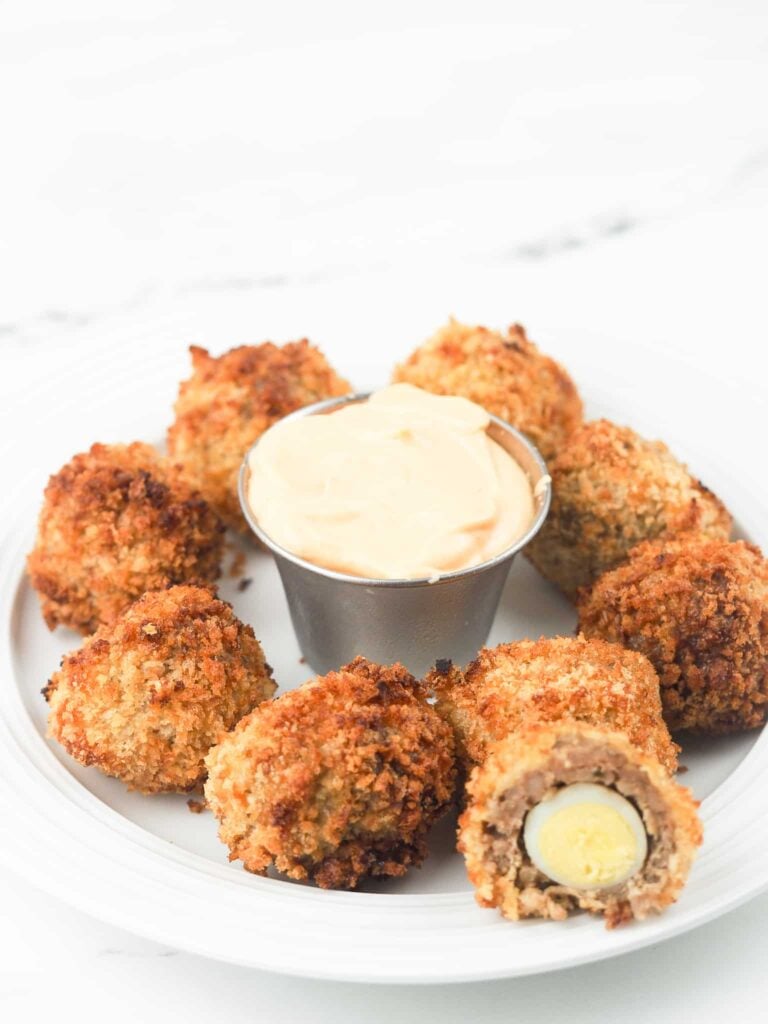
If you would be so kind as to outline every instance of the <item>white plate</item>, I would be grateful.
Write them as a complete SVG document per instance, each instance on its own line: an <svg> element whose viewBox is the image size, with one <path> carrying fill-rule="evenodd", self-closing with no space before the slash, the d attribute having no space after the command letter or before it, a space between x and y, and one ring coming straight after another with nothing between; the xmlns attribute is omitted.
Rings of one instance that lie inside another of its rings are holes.
<svg viewBox="0 0 768 1024"><path fill-rule="evenodd" d="M79 642L73 633L46 631L23 572L44 479L74 452L97 440L161 439L178 380L188 373L183 337L190 337L189 325L181 315L176 320L128 325L68 373L41 381L36 394L24 396L35 415L23 445L12 445L2 460L7 478L20 483L5 496L0 564L0 620L3 630L0 740L3 814L9 836L0 852L10 866L55 895L96 916L172 946L242 964L313 977L386 982L441 982L505 977L545 971L611 956L675 936L728 910L768 885L768 789L760 778L768 766L768 743L760 733L686 745L682 760L689 770L684 779L701 799L706 843L679 903L662 917L608 932L599 920L582 915L561 924L535 921L514 925L475 905L459 856L452 851L452 820L437 826L427 864L398 881L371 883L356 893L326 892L274 878L260 879L229 863L210 814L192 815L183 796L141 797L91 769L83 769L44 738L46 706L39 692L63 653ZM721 438L720 456L705 457L719 435L711 422L692 423L678 385L685 374L686 393L723 411L723 397L713 379L667 361L662 379L653 367L658 354L643 352L629 386L613 361L614 345L583 333L561 334L547 343L573 369L593 415L608 414L651 435L662 433L736 512L744 533L759 542L765 494L743 487L738 480L749 478L741 449ZM221 589L243 618L253 623L282 690L298 685L308 674L301 663L276 572L267 555L250 552L245 575L254 581L244 593L226 576ZM513 569L490 642L572 631L575 616L569 606L521 558ZM361 388L385 382L395 355L363 359L353 330L325 348L333 362ZM738 429L753 429L748 401L739 409ZM213 349L224 349L232 335L209 338Z"/></svg>

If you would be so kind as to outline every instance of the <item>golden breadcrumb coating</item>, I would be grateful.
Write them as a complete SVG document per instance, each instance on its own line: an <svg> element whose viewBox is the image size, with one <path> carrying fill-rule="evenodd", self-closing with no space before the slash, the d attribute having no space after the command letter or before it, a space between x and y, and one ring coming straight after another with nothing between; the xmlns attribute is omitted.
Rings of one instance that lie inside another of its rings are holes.
<svg viewBox="0 0 768 1024"><path fill-rule="evenodd" d="M106 774L120 778L129 788L148 793L191 790L205 778L204 756L242 716L273 695L276 687L252 628L239 621L228 604L203 587L179 586L146 594L111 625L103 626L65 659L43 692L50 706L48 731L81 765L94 765Z"/></svg>
<svg viewBox="0 0 768 1024"><path fill-rule="evenodd" d="M427 829L446 811L454 791L453 739L449 728L426 701L423 689L400 664L382 667L359 657L341 669L316 678L253 712L208 755L207 802L220 822L220 839L230 847L230 859L241 859L247 870L263 875L271 865L294 879L311 879L324 888L354 888L363 876L398 876L425 858Z"/></svg>
<svg viewBox="0 0 768 1024"><path fill-rule="evenodd" d="M46 623L50 629L62 624L87 635L101 624L111 621L145 591L185 582L211 583L219 576L223 545L224 527L207 502L182 479L177 468L147 444L137 442L129 445L93 445L87 453L77 455L48 481L39 518L36 543L26 562L32 585L37 590Z"/></svg>
<svg viewBox="0 0 768 1024"><path fill-rule="evenodd" d="M544 576L556 584L573 599L577 590L622 561L634 545L642 541L689 531L728 539L732 519L721 502L677 461L662 442L645 440L630 429L602 419L586 423L570 437L548 468L552 479L552 504L542 529L525 549L526 554Z"/></svg>
<svg viewBox="0 0 768 1024"><path fill-rule="evenodd" d="M540 917L563 921L576 908L604 915L608 928L660 912L675 901L686 881L703 833L691 791L677 784L653 758L640 752L623 734L569 721L529 727L493 745L485 762L474 769L468 785L468 804L460 819L459 848L465 857L468 874L481 906L496 907L509 919ZM523 832L527 812L560 787L576 783L596 783L613 789L632 802L642 817L648 840L648 854L644 865L625 882L610 888L579 889L555 883L532 864L525 847Z"/></svg>
<svg viewBox="0 0 768 1024"><path fill-rule="evenodd" d="M632 744L661 762L670 774L677 770L677 747L672 741L662 718L658 678L648 659L621 646L579 636L518 641L483 650L463 672L448 662L440 662L424 680L437 696L436 708L454 728L459 750L467 764L483 762L491 745L528 724L573 720L625 733Z"/></svg>
<svg viewBox="0 0 768 1024"><path fill-rule="evenodd" d="M582 422L582 403L573 381L562 366L539 351L536 345L527 338L524 328L517 323L509 327L506 335L481 326L466 326L453 319L394 370L394 382L407 382L438 395L458 395L470 399L523 432L537 447L545 459L553 458L568 435Z"/></svg>
<svg viewBox="0 0 768 1024"><path fill-rule="evenodd" d="M305 339L279 347L271 343L237 347L216 358L197 346L190 347L193 367L192 376L181 384L175 408L176 418L168 433L168 451L181 464L189 480L204 496L227 524L237 530L248 531L238 500L238 475L243 458L250 447L268 427L287 414L315 402L349 393L350 385L335 373L320 351Z"/></svg>
<svg viewBox="0 0 768 1024"><path fill-rule="evenodd" d="M603 577L579 600L580 628L588 635L619 642L648 656L658 672L665 717L670 729L712 733L724 733L763 726L768 710L768 563L757 547L745 543L689 537L673 541L644 543L633 550L625 563Z"/></svg>

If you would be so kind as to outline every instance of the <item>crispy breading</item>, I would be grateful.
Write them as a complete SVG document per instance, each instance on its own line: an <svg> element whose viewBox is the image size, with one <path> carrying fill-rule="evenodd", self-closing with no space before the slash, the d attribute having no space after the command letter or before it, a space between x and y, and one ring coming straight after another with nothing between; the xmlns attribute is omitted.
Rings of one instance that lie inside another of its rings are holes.
<svg viewBox="0 0 768 1024"><path fill-rule="evenodd" d="M627 562L600 578L591 590L582 593L579 605L580 627L587 635L613 640L644 654L653 662L660 679L664 713L670 729L712 733L724 733L763 726L768 710L768 563L757 547L746 543L692 537L670 541L647 542L633 549Z"/></svg>
<svg viewBox="0 0 768 1024"><path fill-rule="evenodd" d="M149 445L137 442L129 445L93 445L87 453L77 455L48 481L39 518L36 543L26 562L33 587L37 590L46 624L52 629L61 623L85 634L112 620L145 591L186 582L212 583L220 573L224 527L209 505L181 478L178 469Z"/></svg>
<svg viewBox="0 0 768 1024"><path fill-rule="evenodd" d="M205 777L204 756L242 716L273 695L276 687L252 628L239 621L228 604L220 600L206 587L179 586L145 594L111 625L103 626L78 649L65 657L43 692L50 706L48 731L81 765L94 765L106 774L120 778L129 788L148 793L191 790Z"/></svg>
<svg viewBox="0 0 768 1024"><path fill-rule="evenodd" d="M363 876L398 876L425 858L427 831L449 806L454 790L454 758L452 732L426 700L422 686L399 664L383 667L359 657L350 664L311 681L253 712L209 754L206 800L220 822L220 839L230 847L230 859L241 859L248 871L263 875L271 865L294 879L311 879L324 888L354 888Z"/></svg>
<svg viewBox="0 0 768 1024"><path fill-rule="evenodd" d="M583 637L558 637L519 641L481 650L477 658L463 672L448 662L440 662L424 680L437 696L436 710L450 722L456 734L459 750L467 766L484 761L491 744L530 724L572 720L623 732L636 747L659 760L670 774L676 770L678 747L673 743L662 719L658 677L648 659L621 646Z"/></svg>
<svg viewBox="0 0 768 1024"><path fill-rule="evenodd" d="M687 471L662 442L645 440L629 428L602 419L586 423L573 433L548 467L552 480L552 504L543 528L524 551L540 572L575 600L576 591L622 561L633 546L642 541L690 531L728 539L732 518L717 497Z"/></svg>
<svg viewBox="0 0 768 1024"><path fill-rule="evenodd" d="M553 458L568 436L582 421L582 403L573 381L562 366L544 354L528 339L524 328L518 324L511 325L505 334L480 326L467 326L453 319L394 370L394 382L407 382L439 395L460 395L473 401L525 433L547 459Z"/></svg>
<svg viewBox="0 0 768 1024"><path fill-rule="evenodd" d="M237 530L248 531L238 500L238 475L245 453L266 429L285 415L314 402L350 393L350 384L335 373L321 352L305 339L279 347L269 342L255 346L239 346L215 358L197 345L190 348L193 367L192 377L181 383L175 409L176 418L168 433L168 451L181 464L189 480L204 496L227 524Z"/></svg>
<svg viewBox="0 0 768 1024"><path fill-rule="evenodd" d="M498 907L506 918L543 917L561 921L578 908L605 915L608 928L660 912L675 901L684 885L703 835L696 803L689 790L677 784L654 758L643 753L621 733L563 721L546 725L531 725L492 746L484 763L474 769L468 785L468 804L460 820L459 849L465 856L468 874L481 906ZM554 883L532 863L525 848L523 829L527 813L560 786L586 782L609 786L634 803L642 818L648 839L648 855L642 868L626 882L612 888L578 889Z"/></svg>

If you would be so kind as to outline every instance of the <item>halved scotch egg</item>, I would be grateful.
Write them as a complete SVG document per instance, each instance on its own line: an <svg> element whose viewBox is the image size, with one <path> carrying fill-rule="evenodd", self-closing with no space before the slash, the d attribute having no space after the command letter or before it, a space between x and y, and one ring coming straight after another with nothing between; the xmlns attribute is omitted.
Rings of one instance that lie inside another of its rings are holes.
<svg viewBox="0 0 768 1024"><path fill-rule="evenodd" d="M493 745L484 761L473 770L467 785L467 806L460 819L459 848L465 855L468 874L480 905L498 908L509 920L536 917L562 920L578 908L604 915L608 927L661 912L676 900L686 881L703 834L691 792L675 782L657 760L635 747L622 733L568 720L524 727Z"/></svg>

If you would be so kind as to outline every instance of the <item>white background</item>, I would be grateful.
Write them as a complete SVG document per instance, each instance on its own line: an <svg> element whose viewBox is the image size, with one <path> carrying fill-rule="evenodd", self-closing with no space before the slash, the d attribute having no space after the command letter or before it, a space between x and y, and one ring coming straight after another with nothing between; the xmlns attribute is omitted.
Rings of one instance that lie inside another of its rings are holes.
<svg viewBox="0 0 768 1024"><path fill-rule="evenodd" d="M592 330L616 339L617 373L631 379L633 343L668 353L716 371L729 395L765 402L768 244L768 10L763 3L624 3L258 4L141 2L0 3L0 395L5 435L22 444L18 421L30 383L85 360L101 329L112 338L122 323L180 310L204 327L222 309L234 324L232 343L309 334L321 344L332 337L339 309L359 308L360 365L369 345L408 350L452 311L471 320L521 319L544 346L557 350L558 329ZM385 1021L679 1021L764 1020L768 1003L768 896L674 942L608 963L521 981L427 989L359 987L284 979L200 960L102 926L6 874L0 878L0 1009L3 1019L154 1020ZM764 438L743 437L731 421L722 427L729 442L753 446L757 470L764 464ZM680 398L691 411L691 448L699 416L717 420L719 409L699 409L681 374ZM13 821L1 821L0 841L13 843Z"/></svg>

